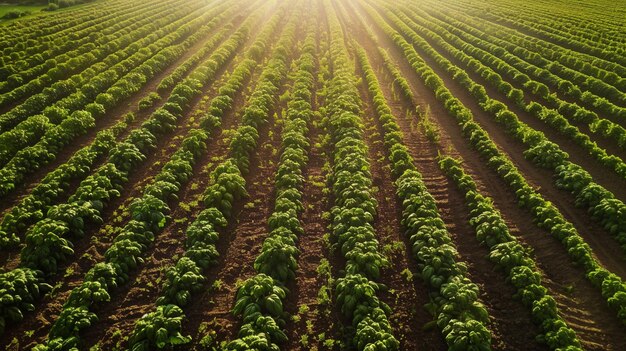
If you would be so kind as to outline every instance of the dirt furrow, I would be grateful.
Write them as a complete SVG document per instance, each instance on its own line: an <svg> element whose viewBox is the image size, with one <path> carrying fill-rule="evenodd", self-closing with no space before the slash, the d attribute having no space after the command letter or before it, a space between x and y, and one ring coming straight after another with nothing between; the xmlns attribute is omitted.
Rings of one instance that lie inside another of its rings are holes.
<svg viewBox="0 0 626 351"><path fill-rule="evenodd" d="M286 325L287 342L283 348L287 350L308 350L312 348L322 349L326 346L331 349L340 336L337 323L339 313L333 307L331 301L320 296L320 292L324 290L328 283L325 270L330 256L329 248L324 236L328 233L329 220L323 214L329 212L331 206L325 191L328 172L325 166L328 161L328 155L323 145L324 131L321 127L319 120L315 119L309 125L309 137L310 148L308 152L308 161L303 173L306 180L302 189L302 201L304 209L300 217L304 230L297 243L300 252L298 258L298 267L296 271L296 279L287 285L289 292L285 305L286 312L291 315L291 321ZM312 97L312 111L318 111L319 106L323 104L323 97L317 94L322 88L322 83L316 80ZM320 56L322 55L319 45L321 34L317 34L318 50L315 75L319 77ZM318 5L318 18L326 18Z"/></svg>
<svg viewBox="0 0 626 351"><path fill-rule="evenodd" d="M391 307L392 313L390 320L395 336L399 341L401 349L416 349L439 350L446 347L441 335L436 328L424 328L433 319L423 306L430 301L428 290L418 278L417 264L411 256L410 243L406 239L401 223L402 208L397 199L394 182L383 138L383 131L377 119L365 81L359 87L364 110L365 136L376 199L378 206L377 215L373 224L380 243L380 248L389 259L390 265L382 270L380 282L386 286L387 290L381 294L381 300ZM340 19L347 33L361 41L366 38L366 34L356 24L341 14ZM363 77L363 73L359 66L356 72L357 77ZM375 52L375 47L366 48Z"/></svg>
<svg viewBox="0 0 626 351"><path fill-rule="evenodd" d="M183 323L184 333L194 336L192 349L204 348L208 342L213 346L236 337L239 318L230 313L239 283L255 274L253 263L260 251L263 240L268 235L267 220L273 209L274 201L274 176L278 165L282 131L279 119L286 108L286 103L277 101L268 114L268 123L260 128L258 146L256 152L250 156L250 170L245 176L249 196L245 205L243 200L234 206L232 218L227 228L221 231L217 247L220 257L219 263L205 273L209 278L208 287L202 295L195 297L188 307L187 318ZM288 86L283 85L276 96L282 96Z"/></svg>
<svg viewBox="0 0 626 351"><path fill-rule="evenodd" d="M285 304L285 309L293 317L286 327L288 342L284 346L284 350L308 350L312 347L323 348L325 340L336 340L339 336L336 311L328 302L319 296L320 291L326 283L323 273L318 271L324 260L328 260L329 254L328 247L324 237L328 232L329 221L323 214L331 210L325 192L327 172L324 167L329 157L321 144L323 133L318 126L312 125L309 134L311 146L308 163L304 171L305 181L302 191L302 201L304 208L301 218L305 232L299 237L298 244L300 251L296 273L296 280L287 286L289 290L289 295Z"/></svg>
<svg viewBox="0 0 626 351"><path fill-rule="evenodd" d="M235 207L230 225L222 232L217 246L221 261L204 275L209 277L209 287L205 293L194 298L193 302L188 306L187 319L183 324L184 333L194 336L205 331L206 323L217 329L216 345L225 340L229 340L236 336L236 331L239 321L231 312L239 282L254 275L253 262L260 252L261 244L268 233L267 220L273 208L274 194L273 180L278 162L277 156L280 145L280 128L272 118L269 125L261 129L258 150L251 158L250 171L245 177L249 196L246 203ZM195 344L203 338L194 338Z"/></svg>
<svg viewBox="0 0 626 351"><path fill-rule="evenodd" d="M373 181L376 190L375 195L378 205L378 212L374 223L374 227L380 241L381 249L389 259L391 265L382 270L380 282L389 289L381 295L381 299L391 307L392 313L390 320L396 338L400 341L401 349L417 349L440 350L446 347L442 337L436 328L424 328L433 319L423 306L430 301L428 291L419 278L417 264L411 256L410 244L404 235L404 231L400 222L402 209L397 200L386 149L383 142L380 126L374 118L375 114L364 86L360 88L364 106L364 120L366 128L366 138Z"/></svg>

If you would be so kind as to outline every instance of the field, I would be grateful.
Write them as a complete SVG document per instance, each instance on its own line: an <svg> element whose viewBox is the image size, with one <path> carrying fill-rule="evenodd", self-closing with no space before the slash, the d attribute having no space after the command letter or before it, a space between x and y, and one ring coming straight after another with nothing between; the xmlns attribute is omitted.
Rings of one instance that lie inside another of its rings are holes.
<svg viewBox="0 0 626 351"><path fill-rule="evenodd" d="M7 350L559 350L626 350L626 37L626 5L623 1L505 0L151 0L143 1L101 0L55 13L17 20L0 27L0 305L0 349Z"/></svg>
<svg viewBox="0 0 626 351"><path fill-rule="evenodd" d="M0 2L0 23L4 23L9 20L1 19L8 13L14 11L22 12L26 12L31 15L41 13L41 10L46 7L42 5L23 5L1 4Z"/></svg>

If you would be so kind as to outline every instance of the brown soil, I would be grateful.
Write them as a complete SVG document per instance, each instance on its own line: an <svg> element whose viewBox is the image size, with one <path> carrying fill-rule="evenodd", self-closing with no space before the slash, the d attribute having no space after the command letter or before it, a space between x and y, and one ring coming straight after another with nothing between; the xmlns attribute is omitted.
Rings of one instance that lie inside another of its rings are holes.
<svg viewBox="0 0 626 351"><path fill-rule="evenodd" d="M260 252L261 244L268 234L267 221L273 208L274 192L273 179L278 163L278 151L280 147L280 129L272 120L269 126L264 127L260 134L258 152L251 158L250 171L245 177L249 195L248 202L243 206L243 200L235 207L230 225L222 232L217 248L221 254L219 263L214 267L208 270L206 276L211 277L208 284L214 288L208 288L204 294L198 295L190 305L186 307L187 318L183 325L184 334L198 335L198 327L206 323L217 328L216 345L223 341L230 340L236 336L237 328L240 323L239 318L230 312L235 299L238 283L252 276L256 273L253 267L253 262ZM197 342L202 338L194 338L195 345L191 348L198 348Z"/></svg>
<svg viewBox="0 0 626 351"><path fill-rule="evenodd" d="M381 296L382 300L390 306L393 312L390 318L395 335L401 343L401 349L423 349L427 345L426 349L439 350L444 349L445 344L437 328L425 329L426 324L434 319L423 307L430 301L428 291L421 281L412 277L419 277L417 265L411 254L410 243L404 234L404 230L400 223L402 210L395 193L395 187L390 171L390 164L387 158L388 154L383 142L382 129L379 123L372 118L375 114L364 85L361 90L364 102L368 98L364 111L367 141L370 155L370 162L374 185L377 190L375 197L378 203L378 215L373 226L380 237L381 249L390 257L391 265L381 272L381 282L387 286L389 290ZM400 244L401 250L395 251L394 246Z"/></svg>
<svg viewBox="0 0 626 351"><path fill-rule="evenodd" d="M183 334L194 336L190 349L203 349L201 343L204 336L213 335L212 346L235 339L240 323L240 317L231 313L239 283L257 274L252 264L260 252L263 240L268 236L267 221L274 207L274 176L278 166L282 129L275 119L287 106L282 103L269 110L269 122L260 129L257 152L251 156L249 172L244 176L249 197L244 205L244 199L235 204L229 226L221 232L217 248L220 253L220 259L217 265L209 269L205 276L210 277L205 293L196 297L186 308L187 317L183 323ZM277 95L281 96L288 86L283 86Z"/></svg>
<svg viewBox="0 0 626 351"><path fill-rule="evenodd" d="M387 158L388 153L384 143L382 128L377 119L375 110L364 80L360 86L361 100L363 101L366 142L368 146L370 167L375 188L375 195L378 205L378 212L374 224L375 231L378 235L382 250L389 258L391 265L382 270L380 282L389 289L380 295L381 300L389 305L392 311L390 318L395 337L399 340L401 349L419 349L440 350L445 348L445 343L437 328L425 328L426 324L434 319L423 306L430 301L428 290L419 279L417 264L411 256L410 244L405 235L401 224L402 208L395 193L395 185L391 173L391 166ZM358 25L341 15L342 25L361 43L367 38ZM356 73L357 77L364 77L359 66ZM368 52L375 53L376 47L368 47Z"/></svg>
<svg viewBox="0 0 626 351"><path fill-rule="evenodd" d="M304 172L306 181L302 190L304 210L300 218L304 228L304 234L299 237L298 247L300 251L296 273L296 281L288 285L289 295L285 304L285 310L291 315L301 318L290 322L286 326L288 341L283 349L290 350L307 350L314 346L323 350L323 341L318 336L323 332L326 339L340 339L337 323L338 311L329 305L321 304L317 294L326 283L324 277L316 273L321 261L329 258L328 248L324 240L324 235L328 233L329 222L322 214L330 210L330 205L324 191L326 182L327 173L323 168L328 158L326 151L317 143L321 142L322 132L318 127L312 125L309 136L312 147L309 152L309 160ZM302 337L307 337L308 344L301 343Z"/></svg>
<svg viewBox="0 0 626 351"><path fill-rule="evenodd" d="M332 268L341 267L337 262L337 255L332 252L324 237L328 232L329 220L323 214L329 212L332 205L331 198L326 192L328 172L324 167L326 162L330 162L328 152L323 145L325 132L317 119L310 124L309 138L311 146L308 153L309 157L304 173L306 180L302 190L304 210L300 217L305 231L299 238L298 245L300 251L296 273L296 280L287 285L290 293L285 303L285 310L295 318L286 325L287 343L282 347L286 350L337 349L340 345L334 342L341 340L340 322L343 318L337 308L331 303L327 303L317 296L323 287L332 284L324 274L318 271L323 261L327 261L331 267L331 280L333 275ZM319 70L320 58L325 54L319 51L319 46L322 35L328 35L328 26L327 19L322 7L318 6L318 16L321 20L324 29L317 33L318 53L316 66ZM315 112L324 104L324 97L313 93L312 107ZM323 82L317 80L313 91L321 91Z"/></svg>
<svg viewBox="0 0 626 351"><path fill-rule="evenodd" d="M304 228L304 233L299 237L298 246L300 250L295 282L288 283L289 295L285 303L285 309L291 316L298 316L285 327L288 340L283 349L290 350L308 350L312 348L323 349L325 340L331 339L336 340L341 339L336 321L340 320L339 312L332 305L323 303L318 297L319 290L328 283L325 278L317 272L321 262L332 258L324 237L331 222L322 215L329 211L331 206L325 193L327 173L323 165L329 161L327 152L322 145L322 139L325 133L319 125L319 121L315 120L310 124L309 139L311 146L308 153L309 159L304 171L306 181L302 189L304 210L300 217ZM323 97L313 94L312 109L317 112L318 107L323 104ZM317 81L314 90L321 91L321 82ZM319 13L320 18L324 18L324 13ZM320 33L317 38L319 45ZM317 65L319 69L319 56Z"/></svg>

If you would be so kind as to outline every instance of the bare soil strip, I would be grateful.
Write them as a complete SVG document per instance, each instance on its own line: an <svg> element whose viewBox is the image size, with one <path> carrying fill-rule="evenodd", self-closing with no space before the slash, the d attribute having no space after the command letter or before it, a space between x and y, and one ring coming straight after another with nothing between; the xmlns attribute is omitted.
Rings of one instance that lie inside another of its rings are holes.
<svg viewBox="0 0 626 351"><path fill-rule="evenodd" d="M272 121L260 132L259 147L257 152L251 159L249 175L245 176L249 198L240 202L235 208L231 224L221 233L219 242L217 246L220 253L220 262L213 268L209 269L205 275L209 277L209 287L204 294L197 296L186 309L188 318L183 324L183 329L185 334L197 335L200 327L206 322L219 328L217 332L217 342L231 339L236 335L236 331L239 321L231 312L239 282L254 275L253 263L261 248L261 244L268 233L267 220L273 208L274 194L273 179L278 163L278 152L280 145L280 128ZM196 337L193 342L198 342L202 337Z"/></svg>

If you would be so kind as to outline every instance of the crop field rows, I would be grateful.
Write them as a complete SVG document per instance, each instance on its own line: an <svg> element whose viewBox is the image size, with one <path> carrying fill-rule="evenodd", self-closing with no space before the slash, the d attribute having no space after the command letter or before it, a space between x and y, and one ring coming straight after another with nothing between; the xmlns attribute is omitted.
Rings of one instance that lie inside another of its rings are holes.
<svg viewBox="0 0 626 351"><path fill-rule="evenodd" d="M130 3L119 0L99 0L70 10L31 17L0 26L0 306L0 348L8 350L545 350L626 350L626 106L626 9L619 1L423 0L152 0Z"/></svg>

